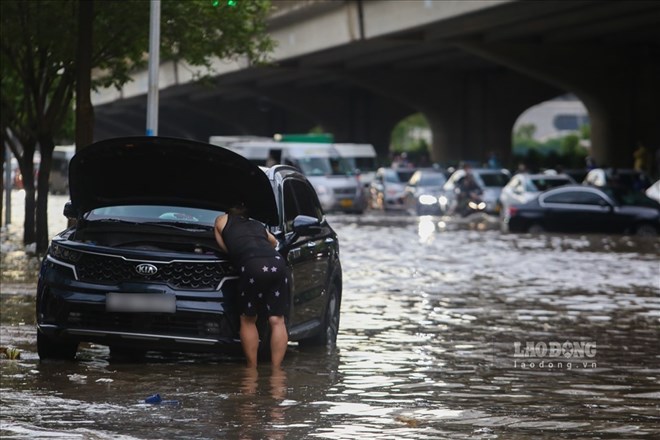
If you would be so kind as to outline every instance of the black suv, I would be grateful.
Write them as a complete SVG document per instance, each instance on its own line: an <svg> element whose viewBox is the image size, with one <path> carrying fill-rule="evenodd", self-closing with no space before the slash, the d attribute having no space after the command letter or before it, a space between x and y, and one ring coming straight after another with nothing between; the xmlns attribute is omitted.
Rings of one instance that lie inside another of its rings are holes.
<svg viewBox="0 0 660 440"><path fill-rule="evenodd" d="M158 137L137 137L105 140L86 147L75 155L70 163L69 180L71 200L65 207L65 216L75 219L75 227L68 228L54 238L42 263L38 285L36 310L38 351L40 358L73 359L81 341L108 345L112 353L139 353L147 351L220 351L239 346L239 318L235 303L237 274L228 258L217 246L213 229L215 218L238 201L245 203L253 218L262 221L279 240L278 250L285 258L290 271L291 295L287 324L291 340L312 345L333 345L337 338L342 288L342 277L337 236L326 220L313 187L295 168L279 165L268 169L257 167L241 156L221 147L187 140ZM263 347L267 347L268 326L265 319L259 325Z"/></svg>

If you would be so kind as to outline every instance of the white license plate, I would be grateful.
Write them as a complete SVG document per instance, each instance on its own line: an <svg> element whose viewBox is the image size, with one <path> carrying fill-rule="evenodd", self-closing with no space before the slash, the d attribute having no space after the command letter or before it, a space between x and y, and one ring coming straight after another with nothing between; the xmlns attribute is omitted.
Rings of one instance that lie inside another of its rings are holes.
<svg viewBox="0 0 660 440"><path fill-rule="evenodd" d="M133 293L121 293L111 292L106 295L106 310L110 312L145 312L168 313L176 313L176 298L174 295L157 293L153 294Z"/></svg>

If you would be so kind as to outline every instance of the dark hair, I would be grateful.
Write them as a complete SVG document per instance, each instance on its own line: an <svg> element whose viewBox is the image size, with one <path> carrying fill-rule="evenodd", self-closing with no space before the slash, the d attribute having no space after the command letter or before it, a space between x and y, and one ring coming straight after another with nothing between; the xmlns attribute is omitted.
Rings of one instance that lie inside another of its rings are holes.
<svg viewBox="0 0 660 440"><path fill-rule="evenodd" d="M244 203L240 202L230 207L227 212L232 215L246 217L248 217L248 210Z"/></svg>

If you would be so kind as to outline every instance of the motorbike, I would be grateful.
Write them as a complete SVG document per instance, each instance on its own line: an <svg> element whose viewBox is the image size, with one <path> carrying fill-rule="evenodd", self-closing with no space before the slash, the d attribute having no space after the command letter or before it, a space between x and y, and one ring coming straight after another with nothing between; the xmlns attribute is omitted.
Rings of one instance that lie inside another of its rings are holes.
<svg viewBox="0 0 660 440"><path fill-rule="evenodd" d="M460 215L463 217L476 213L484 212L486 208L486 204L483 200L481 190L457 190L457 203L455 209L455 213Z"/></svg>

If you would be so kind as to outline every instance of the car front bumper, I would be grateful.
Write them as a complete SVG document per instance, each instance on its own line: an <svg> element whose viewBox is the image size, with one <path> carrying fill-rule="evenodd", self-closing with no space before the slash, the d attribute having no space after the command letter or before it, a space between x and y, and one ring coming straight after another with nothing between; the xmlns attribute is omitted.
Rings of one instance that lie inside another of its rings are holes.
<svg viewBox="0 0 660 440"><path fill-rule="evenodd" d="M126 282L115 284L106 284L85 282L70 276L70 268L47 256L43 263L37 291L37 327L39 332L57 341L91 342L150 350L212 351L216 348L240 344L238 314L232 312L232 301L226 297L237 277L226 277L217 291L175 290L165 284ZM157 298L168 296L176 306L172 312L147 311L119 311L109 310L107 298L111 292L116 296L127 295L138 295Z"/></svg>

